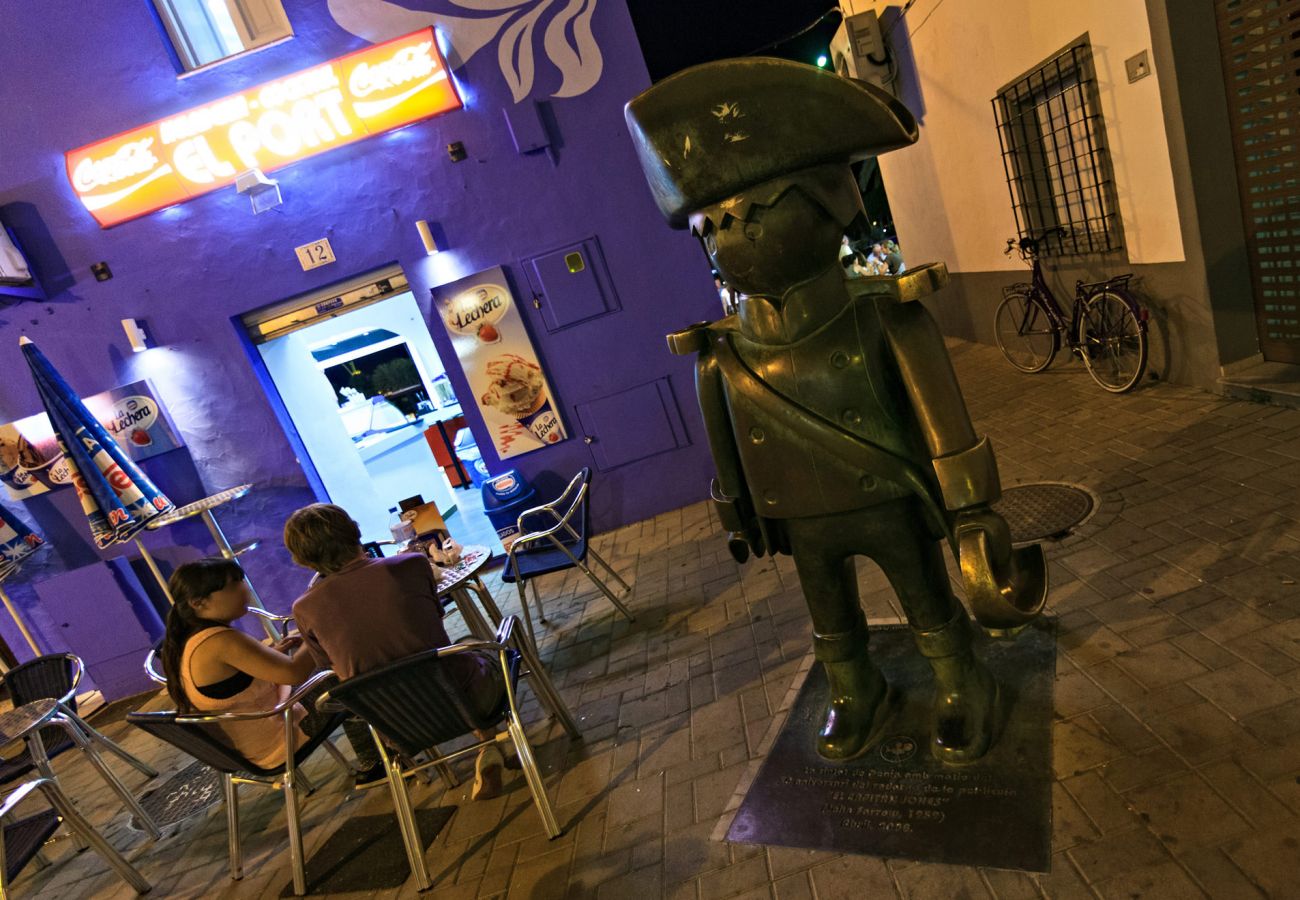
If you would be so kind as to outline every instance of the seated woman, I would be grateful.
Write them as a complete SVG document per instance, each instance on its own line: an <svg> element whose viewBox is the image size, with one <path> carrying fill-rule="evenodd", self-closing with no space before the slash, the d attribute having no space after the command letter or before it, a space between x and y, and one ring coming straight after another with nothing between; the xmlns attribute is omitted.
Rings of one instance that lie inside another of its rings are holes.
<svg viewBox="0 0 1300 900"><path fill-rule="evenodd" d="M167 584L175 602L168 616L161 654L168 690L179 711L211 713L264 711L273 707L290 694L292 685L305 681L317 667L310 653L299 649L301 637L288 637L270 648L230 625L244 615L252 596L242 568L234 561L221 558L207 558L179 566ZM224 723L220 726L234 749L260 767L271 768L285 762L285 738L282 718L274 716L263 719ZM296 747L308 738L301 728L295 731ZM300 723L306 712L299 707L293 712Z"/></svg>

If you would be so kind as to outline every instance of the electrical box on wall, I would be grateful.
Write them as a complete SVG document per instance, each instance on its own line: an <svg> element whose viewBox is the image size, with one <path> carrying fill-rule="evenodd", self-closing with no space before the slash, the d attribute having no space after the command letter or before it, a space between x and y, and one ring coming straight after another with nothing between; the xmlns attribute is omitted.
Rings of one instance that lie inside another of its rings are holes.
<svg viewBox="0 0 1300 900"><path fill-rule="evenodd" d="M621 306L597 239L593 237L524 259L523 268L533 293L533 301L549 333L619 310Z"/></svg>
<svg viewBox="0 0 1300 900"><path fill-rule="evenodd" d="M866 81L893 93L890 76L889 52L885 46L878 17L874 11L868 11L844 18L830 43L831 60L834 70L841 76Z"/></svg>

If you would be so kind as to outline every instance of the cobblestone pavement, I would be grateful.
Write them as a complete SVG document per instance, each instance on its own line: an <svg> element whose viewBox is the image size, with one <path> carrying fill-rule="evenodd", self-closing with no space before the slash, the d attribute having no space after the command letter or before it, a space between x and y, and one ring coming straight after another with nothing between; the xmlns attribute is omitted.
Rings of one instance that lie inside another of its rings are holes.
<svg viewBox="0 0 1300 900"><path fill-rule="evenodd" d="M932 897L1296 897L1300 842L1300 411L1233 401L1157 383L1128 396L1108 396L1072 364L1035 377L1016 374L989 347L953 343L953 356L977 426L993 437L1006 485L1038 480L1078 481L1101 497L1101 508L1076 534L1051 547L1051 610L1060 620L1055 702L1053 866L1048 876L715 842L709 837L809 648L809 628L789 558L732 563L707 505L692 505L602 536L598 543L635 587L636 623L625 622L578 576L542 581L550 623L542 631L542 652L585 731L585 742L570 745L559 730L537 719L533 727L564 836L547 842L517 772L500 799L473 803L463 787L415 786L418 808L458 807L427 852L437 897L751 898ZM244 790L245 879L228 882L224 818L218 807L155 844L126 828L126 818L84 764L66 753L55 765L87 813L155 884L155 897L279 897L289 880L283 812L277 797ZM392 814L383 789L347 797L341 771L322 755L307 768L320 787L305 803L306 848L311 855L351 816ZM130 895L91 853L74 856L66 839L52 850L53 867L25 872L15 886L18 896L77 897ZM107 731L169 772L185 765L181 756L118 724ZM898 616L879 573L862 565L863 603L874 618ZM410 881L402 887L345 896L414 896ZM514 609L511 591L493 582L495 596ZM143 790L139 775L126 773L126 783Z"/></svg>

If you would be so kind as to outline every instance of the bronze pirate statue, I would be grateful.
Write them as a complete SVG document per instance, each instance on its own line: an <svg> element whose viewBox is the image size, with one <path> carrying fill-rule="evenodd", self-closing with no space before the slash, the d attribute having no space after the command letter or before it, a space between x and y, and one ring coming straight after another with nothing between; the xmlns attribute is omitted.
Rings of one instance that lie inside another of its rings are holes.
<svg viewBox="0 0 1300 900"><path fill-rule="evenodd" d="M673 353L696 353L698 396L717 471L711 492L737 561L766 553L792 553L813 624L815 656L824 666L831 691L817 752L831 760L851 759L872 745L890 706L886 681L871 659L852 557L865 554L881 567L902 603L920 652L929 660L936 683L932 752L944 762L961 763L983 756L992 741L999 689L972 649L973 626L951 591L939 542L947 539L957 555L967 596L981 624L1000 633L1018 629L1039 613L1046 597L1045 561L1039 545L1013 550L1007 523L989 507L1001 494L990 442L975 435L940 333L919 299L947 284L947 271L938 263L902 275L847 279L837 257L843 234L865 211L848 163L912 144L917 140L916 122L903 104L873 86L794 62L754 57L707 64L677 73L630 101L625 115L657 205L673 227L690 228L739 300L738 314L668 336Z"/></svg>

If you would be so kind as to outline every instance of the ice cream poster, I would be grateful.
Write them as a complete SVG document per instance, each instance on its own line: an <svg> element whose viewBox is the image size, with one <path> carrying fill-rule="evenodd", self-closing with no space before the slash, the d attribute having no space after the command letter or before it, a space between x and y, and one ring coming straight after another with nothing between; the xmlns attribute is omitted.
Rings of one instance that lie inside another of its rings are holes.
<svg viewBox="0 0 1300 900"><path fill-rule="evenodd" d="M434 300L492 437L498 456L503 459L555 444L567 437L544 375L501 267L495 267L433 290Z"/></svg>
<svg viewBox="0 0 1300 900"><path fill-rule="evenodd" d="M42 413L0 426L0 480L10 500L23 500L61 487L70 486L72 477L47 415ZM183 443L148 382L140 381L85 398L85 405L136 462L182 447Z"/></svg>

